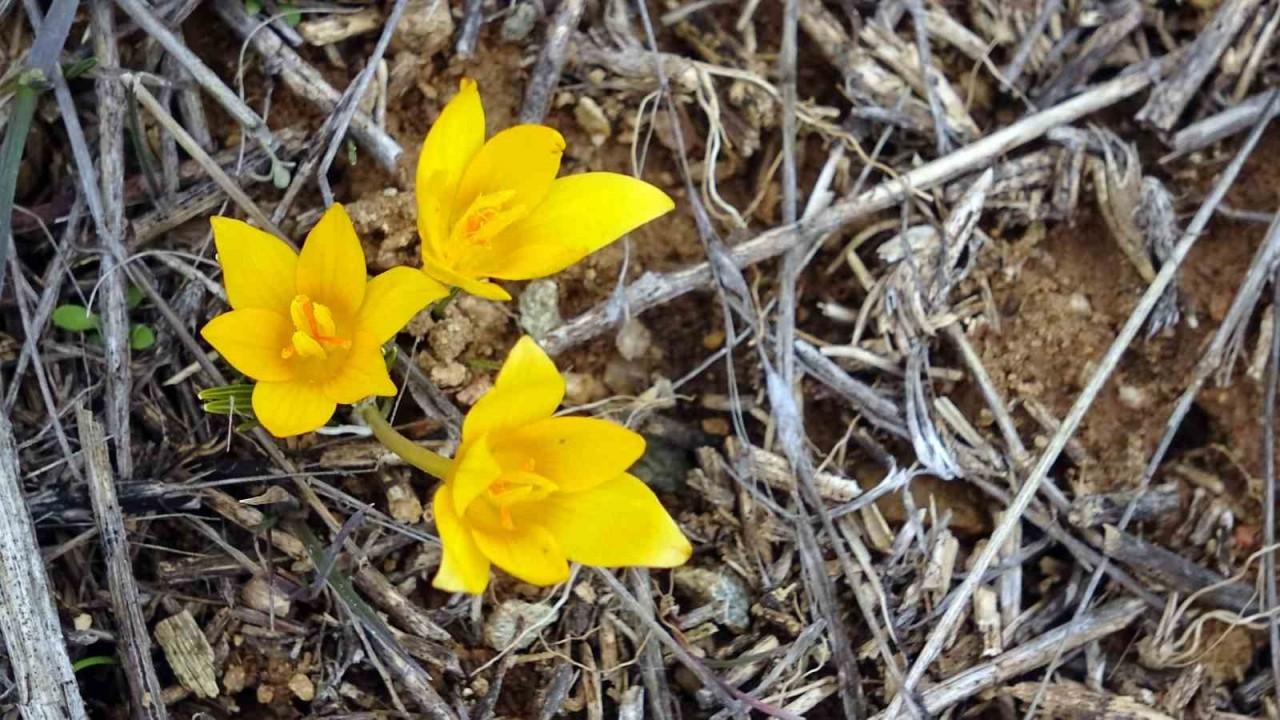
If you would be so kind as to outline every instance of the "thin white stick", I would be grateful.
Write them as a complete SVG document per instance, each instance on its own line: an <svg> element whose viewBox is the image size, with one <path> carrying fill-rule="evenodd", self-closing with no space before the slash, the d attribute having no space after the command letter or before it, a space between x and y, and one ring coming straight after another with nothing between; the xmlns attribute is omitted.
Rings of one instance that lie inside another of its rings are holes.
<svg viewBox="0 0 1280 720"><path fill-rule="evenodd" d="M923 677L929 666L943 650L967 608L973 592L1019 522L1051 468L1071 438L1129 346L1142 330L1147 318L1171 283L1232 182L1242 169L1244 161L1259 139L1267 122L1258 124L1203 203L1183 234L1175 248L1141 298L1059 427L990 536L981 553L972 564L965 579L953 595L949 604L911 668L888 713L891 717L902 708L904 693L910 693Z"/></svg>
<svg viewBox="0 0 1280 720"><path fill-rule="evenodd" d="M1154 61L1141 70L1098 85L1060 104L1032 115L933 161L796 223L774 228L732 248L729 255L736 266L744 267L775 257L797 244L832 231L853 221L892 206L906 198L908 193L928 190L966 173L986 166L1007 152L1043 136L1047 132L1132 96L1150 85L1164 64ZM711 284L711 267L705 262L673 273L647 273L625 289L626 306L635 314ZM618 319L614 304L606 302L582 314L548 334L542 344L547 353L556 354L607 331Z"/></svg>

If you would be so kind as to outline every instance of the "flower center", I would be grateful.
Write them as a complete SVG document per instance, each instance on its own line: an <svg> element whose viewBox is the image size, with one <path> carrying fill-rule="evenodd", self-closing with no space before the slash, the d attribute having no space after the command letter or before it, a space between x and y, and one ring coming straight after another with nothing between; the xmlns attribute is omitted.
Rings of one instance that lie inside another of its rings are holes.
<svg viewBox="0 0 1280 720"><path fill-rule="evenodd" d="M292 301L290 307L290 316L295 328L290 344L281 350L281 357L285 359L296 357L318 359L326 359L331 349L349 349L352 341L337 336L336 324L332 312L328 306L315 302L305 295L299 294Z"/></svg>
<svg viewBox="0 0 1280 720"><path fill-rule="evenodd" d="M503 230L524 215L526 211L523 205L508 206L516 194L514 190L505 190L481 195L475 198L454 225L451 238L456 247L460 244L485 246Z"/></svg>
<svg viewBox="0 0 1280 720"><path fill-rule="evenodd" d="M558 486L550 480L534 472L534 459L527 459L521 469L505 473L490 485L486 491L488 500L497 508L499 519L503 527L508 530L513 530L515 526L511 511L512 506L538 501L545 498L558 490Z"/></svg>

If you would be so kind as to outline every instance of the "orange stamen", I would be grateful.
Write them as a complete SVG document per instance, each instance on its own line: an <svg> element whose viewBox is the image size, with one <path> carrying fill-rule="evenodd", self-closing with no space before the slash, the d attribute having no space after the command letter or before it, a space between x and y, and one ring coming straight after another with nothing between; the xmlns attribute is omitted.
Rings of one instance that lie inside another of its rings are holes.
<svg viewBox="0 0 1280 720"><path fill-rule="evenodd" d="M301 305L303 315L307 321L308 326L307 331L310 336L323 345L335 346L344 349L350 349L351 341L347 339L323 335L315 315L314 301L307 297Z"/></svg>
<svg viewBox="0 0 1280 720"><path fill-rule="evenodd" d="M478 232L496 213L496 209L492 208L484 208L469 214L465 221L464 233L469 236Z"/></svg>

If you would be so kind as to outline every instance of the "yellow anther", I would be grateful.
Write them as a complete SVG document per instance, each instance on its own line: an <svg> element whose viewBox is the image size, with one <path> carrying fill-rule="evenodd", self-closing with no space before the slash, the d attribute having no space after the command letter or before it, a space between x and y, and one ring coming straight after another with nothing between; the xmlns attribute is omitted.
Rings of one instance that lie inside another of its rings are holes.
<svg viewBox="0 0 1280 720"><path fill-rule="evenodd" d="M290 316L295 328L290 345L281 350L281 358L288 359L296 356L323 359L327 357L327 348L335 348L348 349L351 344L350 340L336 336L337 328L332 312L327 306L313 301L306 295L296 295L290 306Z"/></svg>
<svg viewBox="0 0 1280 720"><path fill-rule="evenodd" d="M300 331L295 331L291 338L293 354L297 355L304 358L312 358L323 359L327 357L327 353L323 345L316 339L304 332ZM289 349L290 348L286 348L286 353ZM285 355L286 358L290 356Z"/></svg>

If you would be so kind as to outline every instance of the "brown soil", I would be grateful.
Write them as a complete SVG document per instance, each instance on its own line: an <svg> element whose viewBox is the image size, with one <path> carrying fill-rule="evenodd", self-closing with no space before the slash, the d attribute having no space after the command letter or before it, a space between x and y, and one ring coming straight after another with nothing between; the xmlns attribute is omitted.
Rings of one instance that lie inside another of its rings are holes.
<svg viewBox="0 0 1280 720"><path fill-rule="evenodd" d="M1008 400L1036 399L1060 418L1065 414L1146 287L1094 212L1083 212L1072 225L1057 225L1036 241L1034 234L1007 240L986 257L986 269L1002 327L985 326L972 335L989 370ZM1175 328L1130 346L1115 374L1097 398L1075 438L1088 454L1088 463L1068 470L1070 486L1079 495L1121 489L1135 485L1209 337L1224 315L1267 226L1217 218L1196 245L1180 278L1180 300L1184 318ZM1229 386L1207 388L1175 438L1174 455L1210 445L1221 449L1252 478L1260 475L1260 387L1244 370L1256 342L1256 331L1250 337ZM1227 201L1234 208L1271 207L1280 191L1280 174L1266 157L1280 147L1280 135L1272 132L1249 162ZM1039 444L1050 434L1021 412L1021 428ZM1256 517L1258 498L1242 498L1237 511ZM1222 479L1241 491L1239 470ZM1207 174L1194 184L1206 192L1213 178ZM1183 198L1183 207L1194 209L1199 197Z"/></svg>

